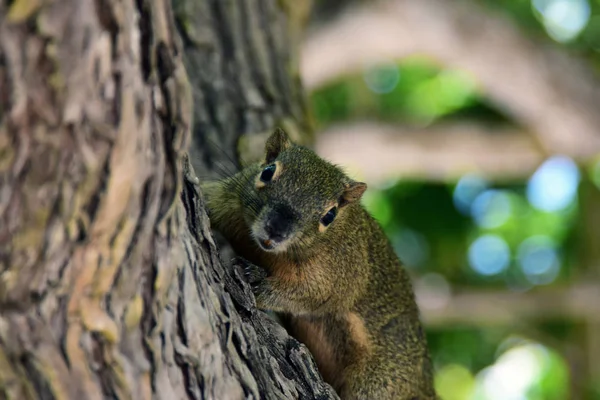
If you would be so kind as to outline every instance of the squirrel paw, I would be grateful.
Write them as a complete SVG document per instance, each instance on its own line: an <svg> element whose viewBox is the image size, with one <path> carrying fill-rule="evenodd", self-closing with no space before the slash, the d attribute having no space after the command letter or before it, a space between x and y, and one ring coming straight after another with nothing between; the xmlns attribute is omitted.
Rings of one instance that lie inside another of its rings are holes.
<svg viewBox="0 0 600 400"><path fill-rule="evenodd" d="M233 261L233 263L242 267L244 273L244 277L247 283L249 283L253 289L267 278L267 272L262 268L253 264L241 257L236 257Z"/></svg>
<svg viewBox="0 0 600 400"><path fill-rule="evenodd" d="M266 294L270 292L267 271L260 267L240 257L236 257L233 261L233 263L242 269L245 280L250 286L255 298L257 308L262 309L270 309L266 300Z"/></svg>

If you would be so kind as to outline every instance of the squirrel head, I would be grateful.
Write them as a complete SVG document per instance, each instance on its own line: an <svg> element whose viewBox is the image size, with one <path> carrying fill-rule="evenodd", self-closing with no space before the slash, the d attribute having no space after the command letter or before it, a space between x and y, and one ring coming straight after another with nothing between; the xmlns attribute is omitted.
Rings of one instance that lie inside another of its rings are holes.
<svg viewBox="0 0 600 400"><path fill-rule="evenodd" d="M340 168L324 160L307 148L293 144L282 129L277 128L267 141L265 148L265 157L262 163L254 168L255 174L251 177L253 186L251 203L253 207L247 207L246 215L253 237L262 250L269 252L284 252L292 248L309 246L318 238L328 234L343 222L350 205L357 203L368 186L364 183L354 181L345 175Z"/></svg>

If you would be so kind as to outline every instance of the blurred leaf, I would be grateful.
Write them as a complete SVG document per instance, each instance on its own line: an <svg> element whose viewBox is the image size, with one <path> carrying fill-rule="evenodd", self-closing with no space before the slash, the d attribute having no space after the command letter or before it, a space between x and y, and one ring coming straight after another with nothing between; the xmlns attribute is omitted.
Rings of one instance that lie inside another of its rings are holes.
<svg viewBox="0 0 600 400"><path fill-rule="evenodd" d="M474 388L474 380L470 371L466 368L458 364L450 364L443 367L436 373L435 380L435 387L439 396L445 400L461 400L468 399Z"/></svg>

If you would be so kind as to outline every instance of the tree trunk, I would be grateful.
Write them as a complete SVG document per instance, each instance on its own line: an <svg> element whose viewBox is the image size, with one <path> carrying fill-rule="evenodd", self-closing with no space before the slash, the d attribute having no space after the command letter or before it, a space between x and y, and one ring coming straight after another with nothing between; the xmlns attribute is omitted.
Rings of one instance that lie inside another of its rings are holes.
<svg viewBox="0 0 600 400"><path fill-rule="evenodd" d="M163 0L82 1L0 0L0 398L5 399L139 399L337 398L331 387L324 383L307 350L255 308L253 295L236 270L222 267L186 150L191 130L193 137L192 162L204 176L213 176L226 159L254 158L260 141L249 134L265 132L278 123L309 144L311 137L298 134L310 131L297 73L296 43L291 40L303 14L285 1L175 0L173 5Z"/></svg>

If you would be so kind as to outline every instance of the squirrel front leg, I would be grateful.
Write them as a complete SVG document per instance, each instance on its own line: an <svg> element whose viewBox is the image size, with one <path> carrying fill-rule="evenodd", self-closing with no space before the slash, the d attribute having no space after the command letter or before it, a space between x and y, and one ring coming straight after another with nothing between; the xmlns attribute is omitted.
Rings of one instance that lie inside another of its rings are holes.
<svg viewBox="0 0 600 400"><path fill-rule="evenodd" d="M294 314L321 314L349 308L354 299L345 293L355 293L352 291L343 291L343 285L335 284L335 277L326 274L310 275L305 271L286 271L285 275L276 272L269 274L264 269L245 260L240 259L236 262L243 267L246 278L250 284L256 299L258 308L279 312L286 312Z"/></svg>

